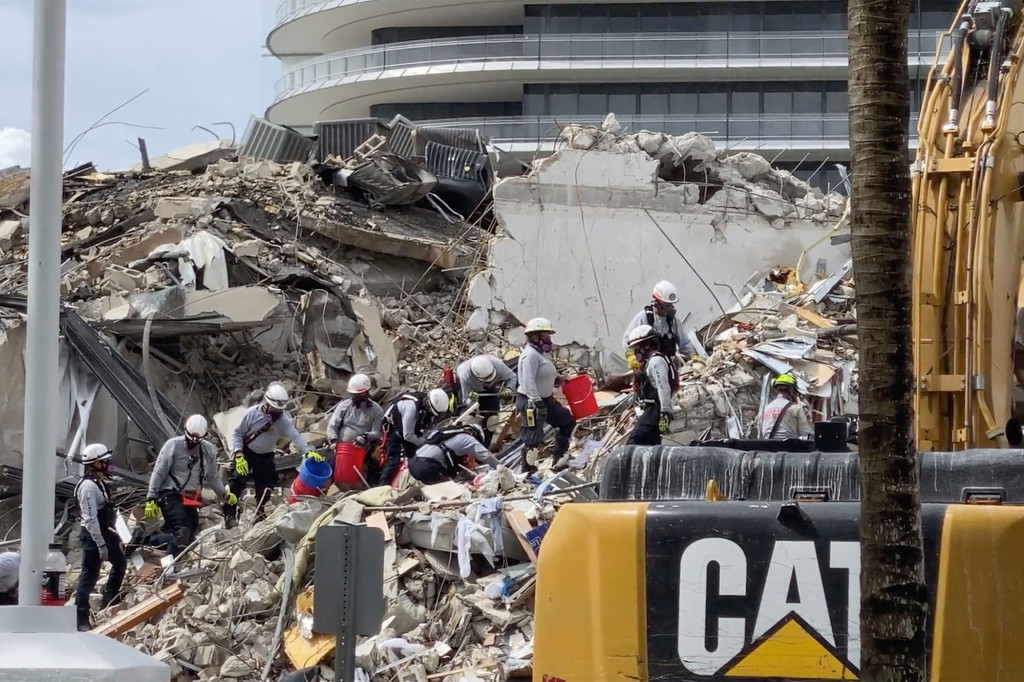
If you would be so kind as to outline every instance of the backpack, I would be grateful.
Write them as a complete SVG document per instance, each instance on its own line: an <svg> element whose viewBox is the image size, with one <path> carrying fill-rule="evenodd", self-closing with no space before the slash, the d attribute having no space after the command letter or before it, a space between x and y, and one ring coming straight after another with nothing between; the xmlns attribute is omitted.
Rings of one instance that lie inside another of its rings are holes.
<svg viewBox="0 0 1024 682"><path fill-rule="evenodd" d="M462 427L446 427L444 428L437 428L430 431L424 440L424 444L435 445L445 448L445 442L454 436L465 432Z"/></svg>

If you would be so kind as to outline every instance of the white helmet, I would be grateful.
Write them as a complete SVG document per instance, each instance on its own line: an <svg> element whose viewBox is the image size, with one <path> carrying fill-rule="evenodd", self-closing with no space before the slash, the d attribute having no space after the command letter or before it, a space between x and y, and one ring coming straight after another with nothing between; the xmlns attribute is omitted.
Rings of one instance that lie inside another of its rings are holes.
<svg viewBox="0 0 1024 682"><path fill-rule="evenodd" d="M449 395L442 389L436 388L429 391L427 396L427 400L429 407L434 414L438 414L449 411Z"/></svg>
<svg viewBox="0 0 1024 682"><path fill-rule="evenodd" d="M555 332L550 321L545 318L537 317L528 321L525 327L525 333L538 332L547 332L550 334L554 334Z"/></svg>
<svg viewBox="0 0 1024 682"><path fill-rule="evenodd" d="M678 303L679 299L676 287L671 283L667 281L660 281L653 287L653 298L660 302L674 305Z"/></svg>
<svg viewBox="0 0 1024 682"><path fill-rule="evenodd" d="M632 347L636 346L648 339L656 338L657 333L652 326L645 324L640 325L630 332L628 339L628 345Z"/></svg>
<svg viewBox="0 0 1024 682"><path fill-rule="evenodd" d="M480 443L486 445L485 440L485 436L482 427L476 424L465 424L462 429L473 437Z"/></svg>
<svg viewBox="0 0 1024 682"><path fill-rule="evenodd" d="M349 394L363 394L369 392L371 388L371 380L367 375L359 373L352 376L348 381L347 390Z"/></svg>
<svg viewBox="0 0 1024 682"><path fill-rule="evenodd" d="M486 384L491 382L497 377L497 372L490 358L485 355L475 356L471 361L471 371L473 375L482 382Z"/></svg>
<svg viewBox="0 0 1024 682"><path fill-rule="evenodd" d="M112 458L113 453L106 445L98 443L94 443L88 445L83 449L78 458L81 463L88 465L99 462L108 461Z"/></svg>
<svg viewBox="0 0 1024 682"><path fill-rule="evenodd" d="M197 441L205 438L208 432L208 423L205 417L198 414L194 414L189 417L185 423L184 430L186 437L190 437Z"/></svg>
<svg viewBox="0 0 1024 682"><path fill-rule="evenodd" d="M289 398L288 393L284 385L278 382L274 382L269 385L264 395L263 403L274 409L283 410L286 408Z"/></svg>

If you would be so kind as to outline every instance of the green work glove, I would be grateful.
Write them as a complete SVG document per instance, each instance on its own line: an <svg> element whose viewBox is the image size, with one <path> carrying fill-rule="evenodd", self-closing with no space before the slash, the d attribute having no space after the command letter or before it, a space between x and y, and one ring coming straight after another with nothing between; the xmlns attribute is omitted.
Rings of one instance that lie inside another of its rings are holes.
<svg viewBox="0 0 1024 682"><path fill-rule="evenodd" d="M511 388L505 385L500 391L500 398L505 401L511 401L514 396L513 392Z"/></svg>
<svg viewBox="0 0 1024 682"><path fill-rule="evenodd" d="M454 393L452 393L449 398L448 411L450 413L454 413L456 406L456 398Z"/></svg>
<svg viewBox="0 0 1024 682"><path fill-rule="evenodd" d="M315 451L310 451L306 453L305 457L313 460L317 462L324 462L325 458L319 453Z"/></svg>
<svg viewBox="0 0 1024 682"><path fill-rule="evenodd" d="M631 350L626 353L626 358L628 366L631 371L637 371L641 369L641 365L639 361L635 358L635 353Z"/></svg>
<svg viewBox="0 0 1024 682"><path fill-rule="evenodd" d="M470 402L474 402L474 403L479 401L479 394L475 391L469 394L468 398Z"/></svg>
<svg viewBox="0 0 1024 682"><path fill-rule="evenodd" d="M235 462L235 469L238 474L242 476L247 476L250 472L250 468L248 463L244 456L240 453L236 455Z"/></svg>
<svg viewBox="0 0 1024 682"><path fill-rule="evenodd" d="M160 516L160 512L157 501L152 499L145 502L145 518L148 520L156 519Z"/></svg>
<svg viewBox="0 0 1024 682"><path fill-rule="evenodd" d="M669 427L671 420L671 415L668 413L662 413L658 425L660 434L664 435L669 433Z"/></svg>
<svg viewBox="0 0 1024 682"><path fill-rule="evenodd" d="M237 504L237 497L232 491L227 491L224 496L224 499L228 506L232 506Z"/></svg>

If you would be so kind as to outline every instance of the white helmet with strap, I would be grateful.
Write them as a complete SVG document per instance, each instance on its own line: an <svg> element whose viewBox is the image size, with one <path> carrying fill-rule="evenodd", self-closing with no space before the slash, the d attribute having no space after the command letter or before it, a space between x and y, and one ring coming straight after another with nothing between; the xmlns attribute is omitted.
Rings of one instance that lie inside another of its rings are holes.
<svg viewBox="0 0 1024 682"><path fill-rule="evenodd" d="M427 402L430 409L435 415L447 412L449 408L449 395L442 389L436 388L429 391L427 397Z"/></svg>
<svg viewBox="0 0 1024 682"><path fill-rule="evenodd" d="M677 289L672 283L663 280L659 282L654 286L652 294L655 300L666 304L675 305L679 300Z"/></svg>
<svg viewBox="0 0 1024 682"><path fill-rule="evenodd" d="M264 395L263 402L271 408L279 410L284 410L287 406L289 398L287 390L284 385L278 382L274 382L269 385Z"/></svg>
<svg viewBox="0 0 1024 682"><path fill-rule="evenodd" d="M553 335L556 331L553 329L552 324L547 318L537 317L528 321L525 327L525 333L527 334L535 332L546 332Z"/></svg>
<svg viewBox="0 0 1024 682"><path fill-rule="evenodd" d="M367 375L360 373L352 376L348 381L347 390L349 394L358 395L368 393L371 388L371 380Z"/></svg>
<svg viewBox="0 0 1024 682"><path fill-rule="evenodd" d="M195 441L205 438L208 432L208 423L205 417L198 414L194 414L189 417L185 423L184 428L185 437Z"/></svg>
<svg viewBox="0 0 1024 682"><path fill-rule="evenodd" d="M98 443L94 443L86 446L79 455L78 459L82 464L89 465L99 462L108 461L112 459L113 453L106 445Z"/></svg>
<svg viewBox="0 0 1024 682"><path fill-rule="evenodd" d="M641 344L647 340L653 340L657 338L657 333L651 325L641 324L631 331L628 338L628 347L633 348Z"/></svg>
<svg viewBox="0 0 1024 682"><path fill-rule="evenodd" d="M489 356L483 355L474 357L471 361L471 373L482 382L486 384L491 382L497 377L497 372Z"/></svg>

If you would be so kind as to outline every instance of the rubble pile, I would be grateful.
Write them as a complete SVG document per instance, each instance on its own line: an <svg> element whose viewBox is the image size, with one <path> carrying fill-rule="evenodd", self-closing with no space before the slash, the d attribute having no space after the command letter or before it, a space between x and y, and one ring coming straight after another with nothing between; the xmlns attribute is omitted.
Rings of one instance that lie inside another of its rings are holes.
<svg viewBox="0 0 1024 682"><path fill-rule="evenodd" d="M692 204L702 204L710 210L737 211L752 211L762 216L778 229L791 220L806 220L824 222L843 213L845 198L833 193L827 195L787 171L774 168L763 156L750 152L728 153L717 148L710 138L695 132L675 136L657 132L644 131L624 133L614 114L609 114L602 126L567 125L561 129L560 138L572 149L616 152L629 155L644 154L659 162L658 175L662 180L689 184Z"/></svg>
<svg viewBox="0 0 1024 682"><path fill-rule="evenodd" d="M561 503L574 499L593 499L594 493L573 474L550 476L539 486L502 466L466 484L450 483L397 490L389 487L343 493L333 490L321 499L305 499L290 506L279 505L265 520L253 524L251 508L243 510L241 525L236 529L210 528L202 533L194 550L179 557L171 572L138 579L125 596L126 607L154 602L150 620L127 630L123 641L171 665L176 679L221 680L257 680L267 670L322 668L323 679L333 679L334 635L318 634L312 630L313 578L316 559L314 537L319 527L331 522L362 523L382 529L386 541L384 573L385 619L379 635L359 640L357 663L363 680L434 679L450 682L472 678L486 682L529 677L532 652L532 597L536 582L536 557L547 527ZM168 574L183 586L184 598L169 607L157 597ZM203 511L206 523L216 523L217 511Z"/></svg>

